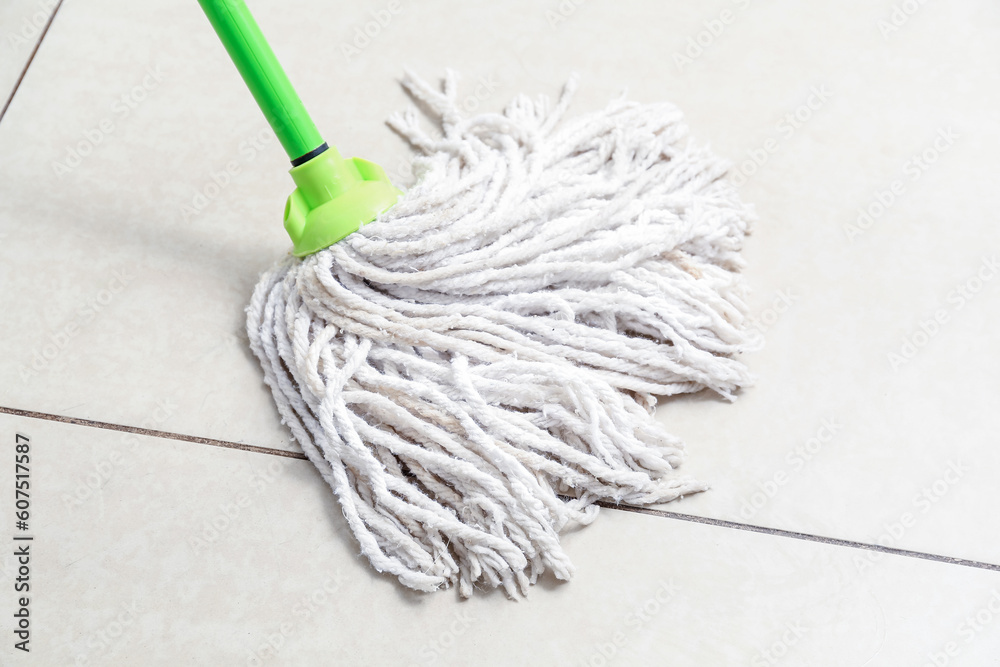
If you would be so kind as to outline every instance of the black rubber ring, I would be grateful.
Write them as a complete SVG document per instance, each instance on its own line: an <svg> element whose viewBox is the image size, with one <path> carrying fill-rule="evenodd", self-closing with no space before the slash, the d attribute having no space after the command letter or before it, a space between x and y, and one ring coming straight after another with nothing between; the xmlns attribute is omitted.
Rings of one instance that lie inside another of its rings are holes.
<svg viewBox="0 0 1000 667"><path fill-rule="evenodd" d="M328 143L324 142L323 144L309 152L299 157L291 160L292 167L296 167L305 163L329 149Z"/></svg>

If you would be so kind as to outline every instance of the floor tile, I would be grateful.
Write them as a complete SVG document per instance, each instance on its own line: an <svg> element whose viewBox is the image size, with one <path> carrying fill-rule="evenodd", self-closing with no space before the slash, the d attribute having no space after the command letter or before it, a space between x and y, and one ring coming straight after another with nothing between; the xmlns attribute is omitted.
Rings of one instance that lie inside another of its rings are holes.
<svg viewBox="0 0 1000 667"><path fill-rule="evenodd" d="M817 39L817 49L796 49L802 60L768 73L748 105L760 132L732 151L745 198L755 203L761 219L747 250L754 330L766 345L762 352L745 357L759 381L732 406L703 395L662 402L658 415L689 443L688 470L714 489L671 506L671 510L1000 563L999 520L992 509L1000 500L1000 456L992 445L999 423L995 332L1000 324L1000 234L991 211L1000 205L1000 194L990 184L1000 172L991 156L1000 148L1000 126L988 118L1000 100L997 73L981 66L984 57L996 59L1000 46L981 37L980 28L997 32L1000 14L984 2L947 5L924 5L894 32L880 23L892 15L892 6L855 6L833 18L818 8L795 16L796 40ZM829 93L829 100L809 111L807 89L769 109L754 102L791 70ZM751 48L742 23L736 23L688 70L691 77L710 76L718 52ZM777 22L777 4L759 4L753 7ZM781 116L801 112L802 122L794 129Z"/></svg>
<svg viewBox="0 0 1000 667"><path fill-rule="evenodd" d="M767 347L746 359L760 380L732 406L702 395L664 402L659 414L689 445L688 471L715 487L672 506L673 510L1000 563L995 507L1000 457L990 445L997 426L994 339L1000 316L991 260L1000 250L996 155L1000 142L997 55L1000 9L988 2L927 3L900 17L891 3L724 2L709 7L693 3L510 3L482 6L439 1L415 5L372 2L347 10L315 2L294 14L277 4L251 3L317 119L346 154L362 154L385 165L398 181L408 179L406 151L380 121L407 103L394 81L405 64L431 77L450 65L463 69L470 110L500 107L514 91L554 92L573 69L586 75L575 109L593 109L627 85L639 101L672 100L686 112L697 137L734 161L744 197L755 204L761 220L746 249L754 319ZM99 1L64 5L0 130L0 268L3 354L0 358L0 404L295 450L280 424L242 334L243 307L257 276L288 248L277 218L289 186L283 157L262 122L194 3ZM302 31L303 15L331 31Z"/></svg>
<svg viewBox="0 0 1000 667"><path fill-rule="evenodd" d="M58 0L8 0L0 5L0 109L8 99L22 73L33 50L41 38L42 33L53 11L58 4Z"/></svg>
<svg viewBox="0 0 1000 667"><path fill-rule="evenodd" d="M896 3L818 3L805 8L788 2L733 2L701 7L692 3L584 5L556 25L552 37L565 53L585 53L584 41L596 34L613 35L628 20L634 27L628 40L597 50L582 70L597 73L602 84L629 70L634 95L670 97L684 108L695 131L735 163L734 176L761 219L746 247L753 327L766 348L745 358L759 381L732 405L705 395L662 401L658 417L689 444L686 470L714 488L664 508L674 511L1000 562L997 478L1000 458L992 444L999 425L995 334L1000 322L1000 231L994 221L1000 194L992 184L1000 174L993 156L1000 148L1000 127L992 117L1000 99L1000 73L982 64L1000 56L1000 10L983 1L924 6L900 19ZM537 41L531 52L538 77L554 83L563 62L542 56L548 47ZM714 34L723 10L731 21ZM660 47L650 51L653 34L663 35ZM639 65L643 52L660 54Z"/></svg>
<svg viewBox="0 0 1000 667"><path fill-rule="evenodd" d="M453 591L412 595L361 562L331 493L305 461L0 415L0 435L11 458L17 434L29 439L30 499L28 541L11 541L12 515L4 518L7 546L30 544L30 649L37 664L418 665L704 665L708 664L921 665L940 654L956 664L995 665L1000 639L1000 573L610 510L591 527L565 537L578 572L571 584L544 581L517 603L494 592L461 602ZM4 596L2 660L13 659L11 596ZM1 497L13 498L13 467L0 478ZM9 586L19 566L9 554L0 564Z"/></svg>
<svg viewBox="0 0 1000 667"><path fill-rule="evenodd" d="M9 158L0 165L0 254L5 285L0 304L15 316L0 323L0 334L10 350L0 361L0 405L147 427L152 404L174 405L169 418L155 428L297 450L280 422L243 334L243 310L258 276L289 250L279 217L291 184L286 161L197 5L158 1L136 5L118 0L65 4L0 131L0 151ZM405 147L382 122L408 103L396 81L406 61L399 52L388 60L376 59L372 45L362 58L340 67L344 55L330 46L334 68L320 71L313 64L325 61L301 45L302 26L275 5L258 7L258 18L314 108L319 125L332 128L344 154L360 152L384 165L399 183L412 179ZM503 103L492 62L467 63L466 76L491 82L467 106ZM379 85L368 93L357 84L377 69ZM371 17L360 10L337 19L362 24ZM332 10L314 2L304 13Z"/></svg>

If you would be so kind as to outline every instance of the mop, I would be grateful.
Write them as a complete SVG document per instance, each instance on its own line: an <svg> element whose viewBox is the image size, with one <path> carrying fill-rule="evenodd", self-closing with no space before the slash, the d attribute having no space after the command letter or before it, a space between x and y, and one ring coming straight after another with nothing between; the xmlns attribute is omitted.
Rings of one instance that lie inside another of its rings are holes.
<svg viewBox="0 0 1000 667"><path fill-rule="evenodd" d="M708 487L677 472L684 446L652 416L658 397L708 390L730 401L752 378L735 355L749 348L740 251L754 215L725 178L728 165L691 141L680 111L668 104L642 105L619 98L600 111L567 120L566 111L578 82L573 77L555 102L518 96L501 112L465 117L460 111L457 77L449 71L439 87L408 73L401 82L439 131L427 132L415 107L392 117L389 123L414 149L416 182L404 195L391 185L380 167L362 159L344 159L321 138L244 4L234 0L199 0L287 153L296 186L283 215L294 250L260 279L247 309L247 333L283 421L335 494L357 543L374 568L421 592L453 586L466 598L477 588L501 587L514 599L547 570L563 581L574 569L560 543L560 533L595 520L599 503L660 504Z"/></svg>

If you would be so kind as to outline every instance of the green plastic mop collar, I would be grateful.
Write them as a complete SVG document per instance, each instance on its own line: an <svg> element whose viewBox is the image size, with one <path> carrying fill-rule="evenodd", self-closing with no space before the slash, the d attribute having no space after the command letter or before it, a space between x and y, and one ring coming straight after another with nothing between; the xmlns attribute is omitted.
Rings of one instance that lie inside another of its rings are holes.
<svg viewBox="0 0 1000 667"><path fill-rule="evenodd" d="M307 161L291 168L290 173L297 187L287 201L284 213L284 227L294 243L293 254L300 257L322 250L352 233L395 204L400 193L390 182L382 168L378 165L359 158L343 159L335 148L331 147Z"/></svg>
<svg viewBox="0 0 1000 667"><path fill-rule="evenodd" d="M335 243L374 219L395 204L400 193L390 182L382 167L359 158L343 159L335 148L327 146L243 0L198 0L201 6L293 165L290 174L297 187L285 203L284 226L293 242L293 254L300 257L314 253Z"/></svg>

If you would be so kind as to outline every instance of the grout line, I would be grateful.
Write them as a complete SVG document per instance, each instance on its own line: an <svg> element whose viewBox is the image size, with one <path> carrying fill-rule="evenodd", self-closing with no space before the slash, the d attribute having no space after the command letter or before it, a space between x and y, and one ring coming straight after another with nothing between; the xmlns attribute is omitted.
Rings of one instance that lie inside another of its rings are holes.
<svg viewBox="0 0 1000 667"><path fill-rule="evenodd" d="M636 513L708 525L836 546L876 552L992 571L1000 571L1000 565L861 542L827 537L805 533L667 511L598 500L597 505L609 509ZM0 406L0 414L5 414L68 424L182 441L250 452L303 460L309 460L303 453L155 430L25 410Z"/></svg>
<svg viewBox="0 0 1000 667"><path fill-rule="evenodd" d="M59 0L47 21L20 75L15 84L0 113L0 122L3 119L31 64L39 49L64 0Z"/></svg>
<svg viewBox="0 0 1000 667"><path fill-rule="evenodd" d="M871 551L900 556L928 560L948 564L1000 572L1000 565L983 562L890 547L874 544L821 536L817 535L711 518L665 511L656 509L601 501L595 503L604 508L613 509L703 524L718 527L740 530L830 545Z"/></svg>
<svg viewBox="0 0 1000 667"><path fill-rule="evenodd" d="M304 460L308 460L304 453L257 446L234 442L129 426L85 419L76 418L0 406L0 414L7 414L35 419L45 420L81 426L182 441L250 452Z"/></svg>

